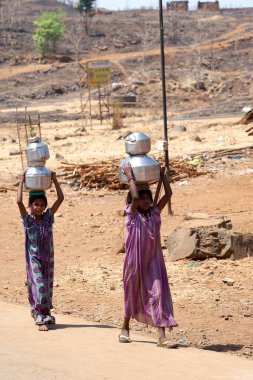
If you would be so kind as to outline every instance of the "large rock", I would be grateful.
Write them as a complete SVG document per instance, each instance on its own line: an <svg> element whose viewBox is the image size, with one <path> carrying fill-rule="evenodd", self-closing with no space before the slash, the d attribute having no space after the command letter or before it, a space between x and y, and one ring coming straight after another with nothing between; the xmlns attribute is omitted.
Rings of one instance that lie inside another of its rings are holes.
<svg viewBox="0 0 253 380"><path fill-rule="evenodd" d="M197 214L188 214L182 223L168 237L167 243L169 254L169 258L173 261L186 258L189 259L202 259L214 257L222 259L230 257L233 259L239 259L245 257L253 256L253 234L243 234L230 231L232 227L231 221L222 216L218 217L213 217L209 215L201 213Z"/></svg>
<svg viewBox="0 0 253 380"><path fill-rule="evenodd" d="M232 240L230 231L224 228L204 226L205 227L191 228L179 228L170 235L168 237L168 242L169 258L173 261L185 258L190 259L202 259L214 257L225 259L232 255L231 244Z"/></svg>
<svg viewBox="0 0 253 380"><path fill-rule="evenodd" d="M232 243L231 241L232 249L232 253L231 257L235 260L247 257L253 257L253 234L251 234L233 233L232 235L231 233Z"/></svg>
<svg viewBox="0 0 253 380"><path fill-rule="evenodd" d="M189 258L190 258L195 255L195 251L197 242L197 235L194 229L184 229L180 228L172 233L172 234L168 236L168 240L167 243L170 256L169 255L170 260L175 261L180 259Z"/></svg>
<svg viewBox="0 0 253 380"><path fill-rule="evenodd" d="M180 227L187 228L209 227L219 228L232 229L232 225L231 220L228 219L224 216L211 216L205 213L187 213L184 220L183 221L180 225Z"/></svg>

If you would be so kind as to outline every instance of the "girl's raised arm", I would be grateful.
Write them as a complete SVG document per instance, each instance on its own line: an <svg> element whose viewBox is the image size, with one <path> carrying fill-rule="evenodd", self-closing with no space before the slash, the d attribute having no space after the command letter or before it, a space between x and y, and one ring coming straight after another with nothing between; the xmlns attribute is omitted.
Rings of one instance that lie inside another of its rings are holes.
<svg viewBox="0 0 253 380"><path fill-rule="evenodd" d="M130 163L123 167L123 170L125 174L127 177L130 188L130 191L132 196L131 211L136 211L137 209L139 197L138 189L137 188L135 182L133 171L131 166Z"/></svg>
<svg viewBox="0 0 253 380"><path fill-rule="evenodd" d="M172 192L168 178L166 171L167 170L163 167L162 166L160 175L164 186L165 191L165 195L161 198L157 205L160 211L164 208L171 198L172 196Z"/></svg>
<svg viewBox="0 0 253 380"><path fill-rule="evenodd" d="M20 180L17 195L17 202L20 212L22 218L24 218L26 214L26 209L23 203L22 197L23 199L23 185L25 181L25 172L21 175Z"/></svg>
<svg viewBox="0 0 253 380"><path fill-rule="evenodd" d="M52 171L52 181L54 182L57 194L57 199L53 205L51 209L51 213L54 215L63 201L64 200L64 196L61 188L56 177L56 173Z"/></svg>

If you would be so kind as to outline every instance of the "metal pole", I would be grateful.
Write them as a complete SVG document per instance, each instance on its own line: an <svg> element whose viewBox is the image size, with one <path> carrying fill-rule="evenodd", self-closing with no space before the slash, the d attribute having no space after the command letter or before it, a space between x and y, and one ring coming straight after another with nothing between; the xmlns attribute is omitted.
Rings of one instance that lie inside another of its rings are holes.
<svg viewBox="0 0 253 380"><path fill-rule="evenodd" d="M167 112L166 91L165 66L164 49L164 35L163 14L163 7L162 0L159 0L159 9L160 31L160 46L161 54L160 52L161 58L161 73L162 85L163 107L163 111L164 133L164 142L163 146L164 150L164 160L165 166L167 170L167 177L169 181L169 164L168 143L168 138L167 117ZM169 198L168 201L168 213L169 215L173 215L171 205L171 198ZM165 191L166 193L166 189L165 187Z"/></svg>
<svg viewBox="0 0 253 380"><path fill-rule="evenodd" d="M164 48L164 36L163 15L163 7L162 0L159 0L159 9L160 31L160 39L161 61L161 73L162 85L163 107L163 111L164 133L164 153L165 165L167 169L168 171L169 169L169 165L168 144L168 140L167 119L167 113L166 94L166 90L165 69Z"/></svg>

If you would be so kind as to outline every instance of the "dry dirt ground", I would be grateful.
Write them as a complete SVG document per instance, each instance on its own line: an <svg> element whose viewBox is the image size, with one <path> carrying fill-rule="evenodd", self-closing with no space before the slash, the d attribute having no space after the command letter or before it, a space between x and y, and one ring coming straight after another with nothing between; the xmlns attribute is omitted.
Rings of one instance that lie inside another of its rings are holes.
<svg viewBox="0 0 253 380"><path fill-rule="evenodd" d="M173 331L172 339L180 343L209 350L228 352L249 358L253 358L253 299L252 295L253 259L249 258L234 262L230 260L219 261L212 259L199 262L180 261L172 263L168 259L168 253L166 249L166 238L183 219L188 212L205 212L214 215L224 215L231 218L234 230L240 232L252 232L253 224L252 213L253 209L252 196L253 179L252 170L252 158L226 159L215 162L207 161L206 166L209 172L207 175L174 183L173 188L174 193L172 202L174 217L169 217L164 210L162 217L162 242L164 246L164 253L175 309L175 316L180 326ZM59 177L65 196L65 200L56 217L54 232L55 248L55 271L54 302L55 312L83 317L89 320L117 326L121 324L123 311L122 268L124 255L115 253L124 235L124 220L122 216L126 192L122 191L93 190L85 189L74 191L63 177ZM51 156L47 166L61 173L60 162L56 154L63 156L69 162L93 162L97 160L112 158L122 159L124 152L124 141L117 138L129 131L142 131L148 133L152 140L152 155L157 153L156 144L158 139L162 137L162 120L143 115L143 118L129 118L125 120L125 128L113 132L110 126L96 124L78 137L68 137L62 140L55 140L55 134L65 137L69 134L73 135L80 126L79 122L43 124L42 134L49 145ZM1 215L0 228L0 259L2 264L0 270L0 300L27 304L27 293L25 282L24 237L17 207L15 203L16 193L12 191L0 192ZM173 123L177 125L185 124L186 132L171 130L170 157L211 151L224 148L248 146L252 144L252 137L248 137L241 126L235 124L236 119L225 119L207 120L202 119ZM21 170L20 157L16 155L9 155L10 149L18 149L15 127L11 126L0 127L0 154L1 168L0 183L11 184L17 182L17 175ZM78 107L78 100L68 99L64 102L54 104L54 108L67 108L74 112ZM147 334L154 334L154 330L133 321L132 328ZM235 280L234 286L228 286L222 281L226 276ZM48 192L49 204L54 201L55 193L53 188ZM50 105L36 102L36 109L48 109ZM196 141L191 137L197 134L202 141Z"/></svg>
<svg viewBox="0 0 253 380"><path fill-rule="evenodd" d="M1 312L0 329L5 332L1 337L0 353L1 369L1 378L5 380L35 380L39 379L48 380L61 380L65 379L72 380L80 379L89 380L98 379L109 380L127 380L131 378L142 380L164 379L164 374L169 373L171 377L180 380L252 380L253 362L244 358L231 356L224 353L213 352L196 349L182 344L178 350L166 350L156 347L155 340L148 336L143 336L140 331L132 333L133 342L129 345L120 344L116 338L118 334L118 329L108 325L90 321L69 315L57 315L57 328L51 329L50 333L39 333L36 329L30 328L30 317L25 306L0 301Z"/></svg>

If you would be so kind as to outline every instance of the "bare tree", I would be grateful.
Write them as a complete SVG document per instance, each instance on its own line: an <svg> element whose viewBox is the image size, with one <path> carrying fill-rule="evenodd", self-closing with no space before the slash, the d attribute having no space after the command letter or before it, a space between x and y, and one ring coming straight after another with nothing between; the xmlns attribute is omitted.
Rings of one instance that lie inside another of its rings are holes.
<svg viewBox="0 0 253 380"><path fill-rule="evenodd" d="M82 48L83 42L83 28L80 22L79 23L75 23L68 27L66 35L67 35L67 39L71 42L75 53L75 58L77 64L79 60L79 58L80 52Z"/></svg>
<svg viewBox="0 0 253 380"><path fill-rule="evenodd" d="M4 48L8 48L10 44L11 39L13 30L18 24L18 10L20 9L21 5L21 3L25 0L11 0L13 1L5 0L0 0L0 27L2 38Z"/></svg>

